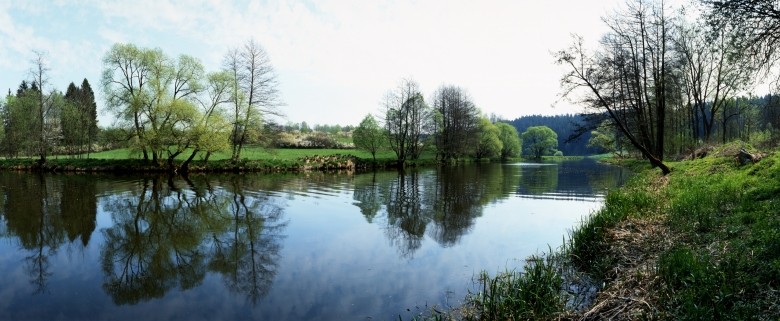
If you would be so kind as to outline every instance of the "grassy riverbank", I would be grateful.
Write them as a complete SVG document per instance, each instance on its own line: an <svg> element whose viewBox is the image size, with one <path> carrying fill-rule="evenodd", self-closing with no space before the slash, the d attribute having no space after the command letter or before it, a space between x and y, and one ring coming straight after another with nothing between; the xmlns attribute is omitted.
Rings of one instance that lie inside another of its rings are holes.
<svg viewBox="0 0 780 321"><path fill-rule="evenodd" d="M200 154L187 166L190 172L295 172L311 170L348 170L378 168L386 169L397 167L395 154L387 150L376 154L376 161L368 152L352 149L267 149L256 147L248 147L242 151L241 160L237 162L231 161L229 151L212 154L206 162ZM81 172L163 172L172 170L166 159L155 164L143 161L140 153L129 149L116 149L80 157L62 156L50 156L42 167L34 157L28 158L0 159L0 169L13 170L31 170ZM420 159L406 162L409 167L436 164L436 159L432 153L424 153ZM180 165L190 153L184 153L175 159L175 165Z"/></svg>
<svg viewBox="0 0 780 321"><path fill-rule="evenodd" d="M740 165L734 157L742 146L732 144L717 149L702 159L671 163L672 173L662 177L659 171L644 167L627 185L608 194L603 209L589 217L572 233L564 246L546 255L528 259L525 272L508 272L497 276L481 275L482 290L470 296L464 306L448 314L435 313L425 319L506 320L610 319L625 320L650 319L673 320L776 320L780 312L780 185L780 154L773 152L754 164ZM576 308L576 301L583 298L571 293L575 289L588 288L588 284L600 287L597 295L590 304Z"/></svg>

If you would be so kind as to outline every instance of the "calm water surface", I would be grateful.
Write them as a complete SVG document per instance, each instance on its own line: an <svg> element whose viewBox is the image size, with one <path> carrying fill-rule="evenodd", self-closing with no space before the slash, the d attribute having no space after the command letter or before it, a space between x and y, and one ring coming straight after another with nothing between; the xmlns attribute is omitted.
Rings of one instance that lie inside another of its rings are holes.
<svg viewBox="0 0 780 321"><path fill-rule="evenodd" d="M191 177L79 175L46 175L0 172L0 320L394 320L427 310L426 306L453 306L459 304L474 285L472 277L481 270L492 272L521 267L525 257L561 244L566 233L584 217L601 206L605 190L622 184L629 174L625 170L587 160L557 164L483 164L452 168L359 174L239 175L200 175Z"/></svg>

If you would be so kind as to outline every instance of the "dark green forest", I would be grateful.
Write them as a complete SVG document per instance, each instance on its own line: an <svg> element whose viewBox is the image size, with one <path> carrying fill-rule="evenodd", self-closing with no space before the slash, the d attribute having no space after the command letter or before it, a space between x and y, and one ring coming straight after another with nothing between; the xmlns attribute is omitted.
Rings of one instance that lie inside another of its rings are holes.
<svg viewBox="0 0 780 321"><path fill-rule="evenodd" d="M598 154L604 152L601 148L587 146L591 136L591 131L585 130L581 135L577 135L582 127L586 125L587 120L583 115L571 114L548 116L539 115L523 116L507 122L516 128L519 133L525 132L529 127L536 126L547 126L557 133L558 145L558 150L567 156L581 156Z"/></svg>

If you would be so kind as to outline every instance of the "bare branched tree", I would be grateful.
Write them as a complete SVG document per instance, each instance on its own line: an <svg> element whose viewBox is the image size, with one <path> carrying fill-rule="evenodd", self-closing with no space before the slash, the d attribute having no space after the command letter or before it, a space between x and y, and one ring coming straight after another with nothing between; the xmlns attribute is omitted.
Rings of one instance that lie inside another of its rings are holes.
<svg viewBox="0 0 780 321"><path fill-rule="evenodd" d="M278 83L268 53L256 42L250 39L242 48L230 50L224 58L224 69L233 76L232 88L233 102L233 131L231 135L232 145L232 158L235 162L240 159L241 150L247 141L248 135L253 129L258 129L271 116L282 116L278 108L282 105L278 92Z"/></svg>
<svg viewBox="0 0 780 321"><path fill-rule="evenodd" d="M605 20L611 30L604 36L598 50L593 54L587 50L581 37L575 37L574 43L571 47L556 54L557 62L570 70L561 79L564 97L569 97L582 92L579 102L588 107L608 114L618 128L652 165L661 169L664 174L669 173L669 168L663 163L666 113L672 79L670 70L672 65L669 49L671 38L671 21L666 17L663 3L648 5L643 0L638 0L628 4L625 11Z"/></svg>
<svg viewBox="0 0 780 321"><path fill-rule="evenodd" d="M442 86L434 93L433 100L433 108L436 114L437 126L435 137L435 141L439 158L446 161L450 159L463 157L468 154L469 148L473 148L477 141L479 126L479 111L466 91L460 87L454 86Z"/></svg>
<svg viewBox="0 0 780 321"><path fill-rule="evenodd" d="M404 79L395 90L388 92L384 100L385 118L385 128L390 147L396 154L399 167L403 167L406 161L417 159L425 148L424 138L430 134L433 126L433 118L430 110L426 104L417 83L409 79Z"/></svg>
<svg viewBox="0 0 780 321"><path fill-rule="evenodd" d="M34 57L31 61L32 66L30 72L33 82L38 86L36 106L36 117L35 132L38 139L38 147L39 163L42 164L46 162L48 150L47 134L49 133L47 123L51 111L54 105L51 100L52 95L45 92L49 82L48 75L49 69L45 53L41 51L33 51Z"/></svg>
<svg viewBox="0 0 780 321"><path fill-rule="evenodd" d="M682 87L692 112L691 128L694 138L710 141L714 130L715 118L724 107L728 100L738 91L747 87L751 82L752 69L745 63L742 55L734 51L734 47L729 44L729 37L734 32L728 32L727 28L720 28L717 32L713 32L700 23L692 23L681 21L677 27L678 32L674 40L674 48L682 74Z"/></svg>
<svg viewBox="0 0 780 321"><path fill-rule="evenodd" d="M730 35L731 45L755 66L765 71L769 71L780 59L778 52L780 45L780 2L772 0L702 0L710 9L706 20L711 23L714 30L720 30L727 26L729 30L737 31Z"/></svg>

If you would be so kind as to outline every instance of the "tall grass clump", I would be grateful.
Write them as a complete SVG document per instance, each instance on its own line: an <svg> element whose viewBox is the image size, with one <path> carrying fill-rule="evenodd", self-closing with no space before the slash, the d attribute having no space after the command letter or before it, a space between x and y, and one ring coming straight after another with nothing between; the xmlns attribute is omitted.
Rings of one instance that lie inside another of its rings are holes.
<svg viewBox="0 0 780 321"><path fill-rule="evenodd" d="M562 289L563 279L558 269L557 263L552 257L532 256L527 262L522 272L512 271L506 271L493 277L484 271L478 276L481 287L479 292L468 297L468 304L473 308L475 315L469 316L466 320L542 320L553 319L564 311L565 305Z"/></svg>
<svg viewBox="0 0 780 321"><path fill-rule="evenodd" d="M687 320L706 320L717 319L719 306L723 298L731 294L728 287L722 287L722 274L713 267L707 256L697 254L689 248L684 246L679 246L661 255L658 264L658 274L674 294L671 304L671 314Z"/></svg>
<svg viewBox="0 0 780 321"><path fill-rule="evenodd" d="M667 196L670 200L670 222L672 226L685 232L698 233L708 233L713 231L722 224L722 219L734 212L743 198L745 187L744 182L741 178L717 174L704 177L679 177L676 181L668 190Z"/></svg>
<svg viewBox="0 0 780 321"><path fill-rule="evenodd" d="M680 164L677 173L673 173L666 194L669 205L667 223L671 231L679 236L677 244L660 255L656 266L661 285L660 297L665 319L684 320L776 320L780 312L780 217L780 201L780 183L777 179L780 168L778 164L779 156L774 154L755 164L740 165L729 157L710 157Z"/></svg>
<svg viewBox="0 0 780 321"><path fill-rule="evenodd" d="M601 277L603 273L613 262L613 258L606 253L610 243L607 237L607 230L631 216L639 216L648 215L657 210L660 205L658 197L654 196L650 188L650 176L638 176L633 179L623 188L611 191L607 194L603 208L584 219L579 227L575 228L570 234L569 241L566 249L571 258L572 263L578 268L592 274L597 277Z"/></svg>

